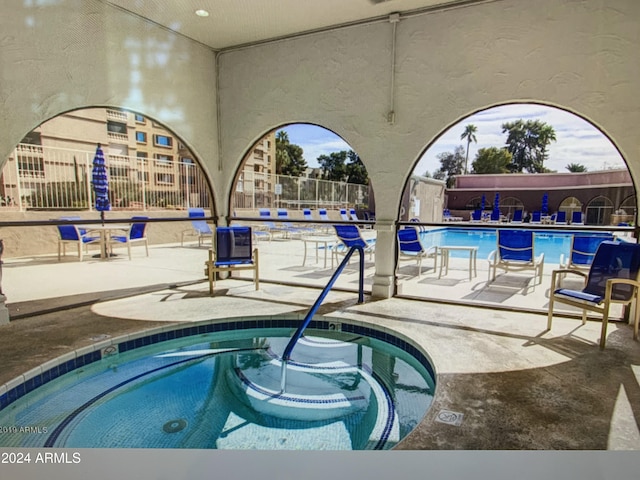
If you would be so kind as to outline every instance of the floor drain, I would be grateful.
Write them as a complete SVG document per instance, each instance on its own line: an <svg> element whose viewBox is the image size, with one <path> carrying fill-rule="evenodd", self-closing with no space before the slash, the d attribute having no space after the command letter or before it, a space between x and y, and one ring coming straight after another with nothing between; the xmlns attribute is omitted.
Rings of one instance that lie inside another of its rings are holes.
<svg viewBox="0 0 640 480"><path fill-rule="evenodd" d="M447 424L456 426L460 426L462 422L464 414L463 413L448 411L450 410L441 410L436 417L436 421Z"/></svg>
<svg viewBox="0 0 640 480"><path fill-rule="evenodd" d="M187 426L187 422L183 419L175 419L177 420L172 420L164 424L163 429L166 433L176 433L182 430Z"/></svg>

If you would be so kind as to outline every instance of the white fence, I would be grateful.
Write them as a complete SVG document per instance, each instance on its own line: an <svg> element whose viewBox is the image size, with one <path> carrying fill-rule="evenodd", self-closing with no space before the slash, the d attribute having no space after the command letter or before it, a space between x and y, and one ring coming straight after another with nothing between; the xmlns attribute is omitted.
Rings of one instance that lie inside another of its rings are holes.
<svg viewBox="0 0 640 480"><path fill-rule="evenodd" d="M313 178L284 176L284 175L271 175L250 170L244 170L238 178L233 199L233 209L282 208L298 209L307 208L322 208L333 209L353 207L365 210L369 210L369 187L365 185L331 181Z"/></svg>
<svg viewBox="0 0 640 480"><path fill-rule="evenodd" d="M57 209L93 209L93 193L91 185L91 174L94 152L47 147L35 145L19 144L7 161L0 177L0 205L21 210L36 209L52 210ZM144 210L201 207L210 207L210 192L204 176L199 166L191 162L176 162L108 154L106 158L109 177L109 193L112 210Z"/></svg>
<svg viewBox="0 0 640 480"><path fill-rule="evenodd" d="M0 177L0 206L23 211L31 209L46 210L66 209L93 210L94 195L91 185L91 174L94 152L24 144L19 144L7 160ZM211 208L211 196L204 174L197 163L165 161L147 158L109 154L105 152L109 178L109 192L112 210L186 209L192 207ZM309 178L272 175L246 170L239 175L233 198L232 209L252 209L278 207L295 209L310 208L325 208L332 209L352 207L368 210L369 186Z"/></svg>

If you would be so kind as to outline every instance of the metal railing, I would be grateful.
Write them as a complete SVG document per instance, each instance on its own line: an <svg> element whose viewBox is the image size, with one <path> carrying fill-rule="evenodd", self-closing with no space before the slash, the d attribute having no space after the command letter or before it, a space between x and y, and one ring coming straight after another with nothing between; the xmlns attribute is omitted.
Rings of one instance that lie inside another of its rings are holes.
<svg viewBox="0 0 640 480"><path fill-rule="evenodd" d="M364 248L356 245L351 247L325 287L305 317L303 321L291 338L284 350L282 357L281 376L281 393L284 393L286 388L286 378L287 364L290 359L293 349L309 324L323 301L331 289L337 279L348 263L354 251L359 251L359 274L358 303L364 303Z"/></svg>

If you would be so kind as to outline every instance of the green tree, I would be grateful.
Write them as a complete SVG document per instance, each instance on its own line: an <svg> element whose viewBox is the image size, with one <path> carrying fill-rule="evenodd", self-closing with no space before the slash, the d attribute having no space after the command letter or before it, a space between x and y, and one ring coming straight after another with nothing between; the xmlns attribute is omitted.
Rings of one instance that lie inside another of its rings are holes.
<svg viewBox="0 0 640 480"><path fill-rule="evenodd" d="M451 188L453 185L455 180L455 176L462 174L465 163L464 150L462 146L457 146L453 152L444 152L437 155L441 165L439 169L434 174L434 178L442 180L446 180L447 188Z"/></svg>
<svg viewBox="0 0 640 480"><path fill-rule="evenodd" d="M350 150L347 153L347 158L349 159L349 163L346 164L346 169L347 181L350 183L365 185L368 185L369 181L368 174L365 167L360 158L354 151Z"/></svg>
<svg viewBox="0 0 640 480"><path fill-rule="evenodd" d="M290 143L287 131L281 130L276 133L276 174L298 177L303 174L307 167L307 163L303 156L303 149L298 145Z"/></svg>
<svg viewBox="0 0 640 480"><path fill-rule="evenodd" d="M587 172L587 167L583 166L585 165L574 163L572 163L565 166L565 168L570 172L574 173Z"/></svg>
<svg viewBox="0 0 640 480"><path fill-rule="evenodd" d="M556 140L556 136L553 127L539 120L527 120L526 122L521 119L514 122L509 122L502 124L502 132L508 134L506 142L507 149L512 155L512 162L509 168L511 172L521 172L524 170L531 173L539 173L550 171L544 167L544 162L548 157L547 147L551 142Z"/></svg>
<svg viewBox="0 0 640 480"><path fill-rule="evenodd" d="M476 157L472 164L472 172L476 174L492 174L509 173L509 166L512 161L512 154L504 148L490 147L488 148L482 148L478 150Z"/></svg>
<svg viewBox="0 0 640 480"><path fill-rule="evenodd" d="M477 143L477 139L475 135L477 131L477 127L472 124L468 124L461 135L461 140L467 140L467 143L465 159L464 171L465 175L468 171L467 166L468 165L469 147L471 142Z"/></svg>
<svg viewBox="0 0 640 480"><path fill-rule="evenodd" d="M347 169L346 165L347 155L347 151L342 151L338 152L332 152L328 155L320 155L317 159L323 173L323 179L334 181L345 181L347 176Z"/></svg>

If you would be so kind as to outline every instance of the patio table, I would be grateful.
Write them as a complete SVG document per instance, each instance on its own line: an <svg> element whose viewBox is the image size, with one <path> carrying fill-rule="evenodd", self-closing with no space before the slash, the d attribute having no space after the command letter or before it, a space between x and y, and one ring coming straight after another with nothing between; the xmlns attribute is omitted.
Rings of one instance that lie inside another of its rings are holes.
<svg viewBox="0 0 640 480"><path fill-rule="evenodd" d="M441 252L441 261L438 279L442 277L444 268L444 275L448 274L450 254L451 251L465 251L469 253L469 263L468 267L469 273L469 280L471 281L473 277L477 276L477 256L478 246L436 246L437 250Z"/></svg>
<svg viewBox="0 0 640 480"><path fill-rule="evenodd" d="M100 244L101 248L100 257L102 259L109 259L108 248L109 239L111 238L112 231L119 231L128 233L131 226L130 224L108 224L102 225L93 224L89 225L77 225L77 228L86 230L87 232L92 231L100 233Z"/></svg>
<svg viewBox="0 0 640 480"><path fill-rule="evenodd" d="M301 238L304 244L304 253L303 262L302 266L305 266L307 257L307 243L314 243L316 248L315 249L315 259L316 265L318 262L318 250L321 244L324 246L324 268L327 269L327 253L329 246L337 241L337 237L333 235L317 235L313 236L302 236ZM333 267L333 255L332 257L332 269Z"/></svg>

